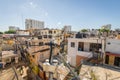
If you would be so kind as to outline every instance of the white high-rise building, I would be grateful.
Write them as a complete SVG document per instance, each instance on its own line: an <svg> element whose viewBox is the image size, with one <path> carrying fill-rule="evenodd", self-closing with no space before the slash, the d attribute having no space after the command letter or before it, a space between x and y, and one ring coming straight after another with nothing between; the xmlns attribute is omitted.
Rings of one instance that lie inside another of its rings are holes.
<svg viewBox="0 0 120 80"><path fill-rule="evenodd" d="M28 29L43 29L44 27L44 23L45 22L36 20L30 19L26 19L25 22L25 28Z"/></svg>

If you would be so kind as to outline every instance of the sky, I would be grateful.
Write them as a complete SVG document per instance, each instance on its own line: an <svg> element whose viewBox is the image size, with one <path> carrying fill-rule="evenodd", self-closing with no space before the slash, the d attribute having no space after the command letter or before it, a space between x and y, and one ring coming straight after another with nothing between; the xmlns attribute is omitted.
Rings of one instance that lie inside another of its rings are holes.
<svg viewBox="0 0 120 80"><path fill-rule="evenodd" d="M90 28L90 29L94 28L97 29L101 27L103 25L110 24L112 25L112 29L119 28L120 28L120 0L0 0L0 31L4 31L8 30L8 26L16 26L20 28L21 29L25 29L25 19L33 19L43 21L45 22L45 27L52 28L56 28L60 29L65 25L71 25L73 31L79 31L80 29L87 28L85 29Z"/></svg>

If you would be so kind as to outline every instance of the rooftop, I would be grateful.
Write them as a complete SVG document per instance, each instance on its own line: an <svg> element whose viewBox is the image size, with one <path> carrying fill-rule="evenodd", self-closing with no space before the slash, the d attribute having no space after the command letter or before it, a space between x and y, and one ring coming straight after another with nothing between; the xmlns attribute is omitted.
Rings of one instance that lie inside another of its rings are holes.
<svg viewBox="0 0 120 80"><path fill-rule="evenodd" d="M5 58L17 56L18 55L13 53L15 52L11 50L12 51L2 51L2 58Z"/></svg>

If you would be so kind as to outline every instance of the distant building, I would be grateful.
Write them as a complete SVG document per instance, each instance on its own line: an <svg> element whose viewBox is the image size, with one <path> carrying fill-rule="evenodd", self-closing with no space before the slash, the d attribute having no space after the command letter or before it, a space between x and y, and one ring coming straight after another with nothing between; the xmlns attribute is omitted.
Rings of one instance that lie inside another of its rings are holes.
<svg viewBox="0 0 120 80"><path fill-rule="evenodd" d="M87 38L88 36L88 34L87 33L83 33L77 32L79 33L75 34L75 38Z"/></svg>
<svg viewBox="0 0 120 80"><path fill-rule="evenodd" d="M70 32L71 30L71 26L69 25L65 25L63 29L64 32Z"/></svg>
<svg viewBox="0 0 120 80"><path fill-rule="evenodd" d="M51 39L55 39L54 40L57 44L61 44L60 43L63 39L62 30L56 29L50 29L47 28L43 29L36 29L31 32L31 34L39 37L39 39L38 37L39 41L45 42L49 42Z"/></svg>
<svg viewBox="0 0 120 80"><path fill-rule="evenodd" d="M17 30L16 33L18 35L30 35L30 31L28 30Z"/></svg>
<svg viewBox="0 0 120 80"><path fill-rule="evenodd" d="M19 27L13 26L9 26L9 30L15 30L13 31L19 30Z"/></svg>
<svg viewBox="0 0 120 80"><path fill-rule="evenodd" d="M43 29L44 27L44 23L45 22L36 20L30 19L26 19L25 22L25 28L28 29Z"/></svg>

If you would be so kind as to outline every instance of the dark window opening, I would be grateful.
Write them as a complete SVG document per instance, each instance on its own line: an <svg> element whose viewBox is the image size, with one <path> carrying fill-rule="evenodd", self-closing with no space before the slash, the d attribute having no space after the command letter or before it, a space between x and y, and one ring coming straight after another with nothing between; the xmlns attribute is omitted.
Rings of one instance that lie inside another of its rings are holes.
<svg viewBox="0 0 120 80"><path fill-rule="evenodd" d="M50 38L52 38L52 35L47 36Z"/></svg>
<svg viewBox="0 0 120 80"><path fill-rule="evenodd" d="M47 38L47 35L44 35L44 38Z"/></svg>
<svg viewBox="0 0 120 80"><path fill-rule="evenodd" d="M35 58L35 55L32 55L33 58Z"/></svg>
<svg viewBox="0 0 120 80"><path fill-rule="evenodd" d="M98 50L102 48L102 44L94 43L90 43L90 51L96 50L94 51L98 52L100 51Z"/></svg>
<svg viewBox="0 0 120 80"><path fill-rule="evenodd" d="M49 34L52 34L52 31L49 31Z"/></svg>
<svg viewBox="0 0 120 80"><path fill-rule="evenodd" d="M39 46L43 46L43 42L39 42Z"/></svg>
<svg viewBox="0 0 120 80"><path fill-rule="evenodd" d="M56 33L56 31L53 32Z"/></svg>
<svg viewBox="0 0 120 80"><path fill-rule="evenodd" d="M38 39L42 39L42 36L38 36Z"/></svg>
<svg viewBox="0 0 120 80"><path fill-rule="evenodd" d="M115 57L114 64L115 66L119 66L120 68L120 57Z"/></svg>
<svg viewBox="0 0 120 80"><path fill-rule="evenodd" d="M109 64L109 55L106 55L105 62L105 64Z"/></svg>
<svg viewBox="0 0 120 80"><path fill-rule="evenodd" d="M71 42L71 47L75 47L75 43L73 42Z"/></svg>
<svg viewBox="0 0 120 80"><path fill-rule="evenodd" d="M79 42L78 45L78 51L83 51L84 49L84 43L83 42Z"/></svg>

